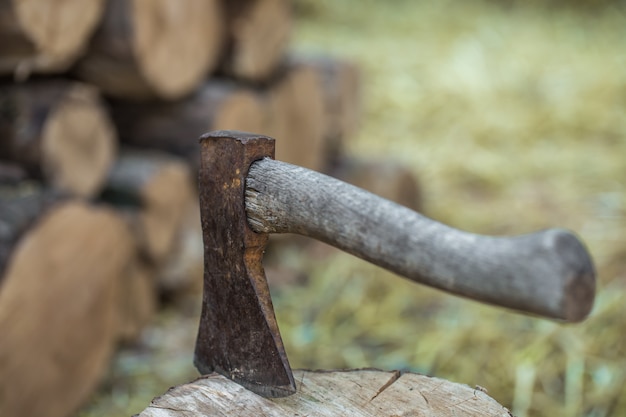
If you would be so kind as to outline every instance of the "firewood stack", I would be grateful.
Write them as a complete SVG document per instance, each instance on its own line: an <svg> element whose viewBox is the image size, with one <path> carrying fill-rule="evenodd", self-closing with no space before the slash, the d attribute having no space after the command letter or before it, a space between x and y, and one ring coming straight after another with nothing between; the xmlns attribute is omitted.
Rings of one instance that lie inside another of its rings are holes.
<svg viewBox="0 0 626 417"><path fill-rule="evenodd" d="M202 285L202 246L196 184L199 153L197 138L206 131L222 129L247 130L276 137L278 159L336 175L417 209L419 202L415 181L408 170L387 162L372 163L344 157L344 141L356 133L359 113L359 72L351 62L325 56L300 56L288 50L293 21L291 0L66 0L62 2L0 0L0 289L0 415L25 415L68 416L85 401L102 377L117 343L134 343L157 309L160 295L195 291Z"/></svg>

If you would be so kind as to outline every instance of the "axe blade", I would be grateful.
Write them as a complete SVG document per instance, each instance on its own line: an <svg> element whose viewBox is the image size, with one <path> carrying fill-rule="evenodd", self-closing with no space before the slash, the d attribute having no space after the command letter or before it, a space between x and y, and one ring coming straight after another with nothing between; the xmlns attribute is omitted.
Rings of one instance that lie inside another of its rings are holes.
<svg viewBox="0 0 626 417"><path fill-rule="evenodd" d="M274 156L274 140L263 136L237 132L212 132L200 138L202 156L199 178L201 214L203 233L205 262L203 304L195 352L194 364L202 374L218 372L256 393L265 397L281 397L295 393L296 389L292 373L278 328L262 263L262 256L268 241L268 235L252 231L247 222L244 194L248 168L255 160Z"/></svg>

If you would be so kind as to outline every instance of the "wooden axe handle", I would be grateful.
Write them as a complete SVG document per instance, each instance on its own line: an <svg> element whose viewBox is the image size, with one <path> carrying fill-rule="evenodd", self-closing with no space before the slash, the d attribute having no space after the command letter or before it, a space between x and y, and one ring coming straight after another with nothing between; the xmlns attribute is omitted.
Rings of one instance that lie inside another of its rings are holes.
<svg viewBox="0 0 626 417"><path fill-rule="evenodd" d="M266 158L252 163L246 182L246 210L250 227L258 233L295 233L318 239L416 282L421 283L469 298L551 318L574 322L584 319L592 308L595 292L595 272L591 258L581 241L571 232L559 228L513 237L490 237L460 231L432 220L411 210L358 188L319 173L285 163Z"/></svg>

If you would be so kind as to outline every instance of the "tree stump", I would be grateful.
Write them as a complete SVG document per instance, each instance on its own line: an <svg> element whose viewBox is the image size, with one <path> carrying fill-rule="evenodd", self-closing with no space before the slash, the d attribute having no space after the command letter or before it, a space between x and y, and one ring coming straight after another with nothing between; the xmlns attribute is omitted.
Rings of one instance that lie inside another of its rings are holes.
<svg viewBox="0 0 626 417"><path fill-rule="evenodd" d="M0 388L0 416L33 416L66 417L88 398L106 371L118 334L116 312L120 276L126 267L133 252L133 240L124 222L109 210L92 206L82 201L60 199L33 192L25 197L0 202L0 253L4 254L0 260Z"/></svg>
<svg viewBox="0 0 626 417"><path fill-rule="evenodd" d="M290 416L409 416L434 417L512 417L511 413L493 399L481 388L474 389L469 386L412 373L389 372L369 369L348 371L294 371L298 392L292 396L274 399L263 398L218 374L207 375L187 384L175 387L163 395L154 399L148 407L140 413L138 417L174 417L210 415L265 416L269 417Z"/></svg>
<svg viewBox="0 0 626 417"><path fill-rule="evenodd" d="M80 77L96 85L109 95L138 100L156 97L169 100L179 98L192 91L217 64L223 46L223 17L217 0L109 0L101 24L92 40L86 56L79 62L77 73Z"/></svg>
<svg viewBox="0 0 626 417"><path fill-rule="evenodd" d="M99 192L112 162L117 148L116 134L108 116L101 103L96 88L82 84L64 81L52 81L2 86L0 90L0 158L21 165L31 176L42 179L50 186L81 197L90 197Z"/></svg>
<svg viewBox="0 0 626 417"><path fill-rule="evenodd" d="M0 0L0 74L14 74L17 79L24 79L32 72L59 72L67 69L84 49L103 12L104 0L85 1L81 0L65 0L61 2L51 2L47 0L24 1L16 0Z"/></svg>

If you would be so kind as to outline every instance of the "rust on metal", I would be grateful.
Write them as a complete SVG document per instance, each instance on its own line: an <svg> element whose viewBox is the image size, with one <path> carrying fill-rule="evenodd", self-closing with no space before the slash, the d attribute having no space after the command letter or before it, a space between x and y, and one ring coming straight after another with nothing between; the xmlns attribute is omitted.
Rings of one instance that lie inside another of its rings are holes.
<svg viewBox="0 0 626 417"><path fill-rule="evenodd" d="M205 262L203 304L194 362L200 373L219 372L264 397L280 397L295 393L295 384L276 320L262 262L263 253L268 242L268 235L255 232L249 227L245 210L245 181L250 165L256 160L274 156L274 140L264 136L232 131L218 131L205 134L200 138L201 152L201 164L199 176L200 201L203 233Z"/></svg>

